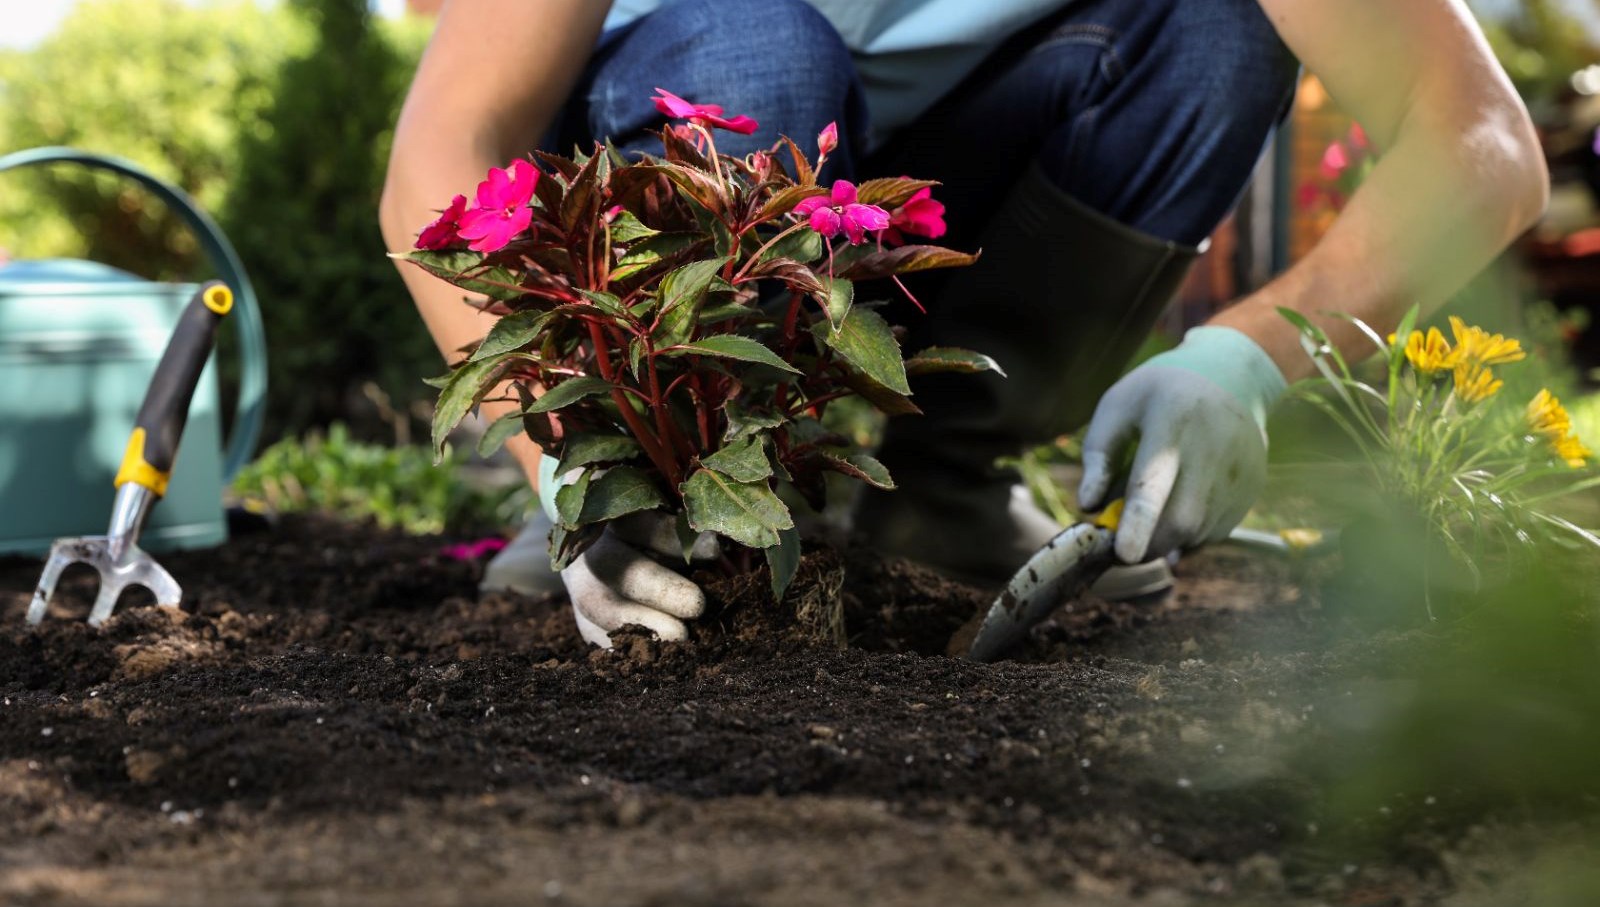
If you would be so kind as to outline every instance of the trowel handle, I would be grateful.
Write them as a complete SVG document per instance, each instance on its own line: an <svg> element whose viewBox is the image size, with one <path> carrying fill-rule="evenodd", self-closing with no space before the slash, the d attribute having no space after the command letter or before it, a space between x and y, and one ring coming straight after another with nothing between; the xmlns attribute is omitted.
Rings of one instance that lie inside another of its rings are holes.
<svg viewBox="0 0 1600 907"><path fill-rule="evenodd" d="M157 495L165 495L194 390L214 344L217 326L233 306L233 292L221 281L211 281L202 285L184 309L157 367L137 416L115 483L118 487L131 482L149 489Z"/></svg>

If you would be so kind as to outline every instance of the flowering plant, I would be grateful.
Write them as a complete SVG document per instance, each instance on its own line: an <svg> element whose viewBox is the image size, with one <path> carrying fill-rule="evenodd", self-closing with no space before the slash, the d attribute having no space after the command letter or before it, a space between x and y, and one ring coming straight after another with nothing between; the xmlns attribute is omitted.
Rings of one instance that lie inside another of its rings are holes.
<svg viewBox="0 0 1600 907"><path fill-rule="evenodd" d="M1556 397L1543 388L1525 405L1515 405L1500 395L1505 382L1494 371L1526 357L1520 342L1450 317L1451 339L1436 327L1416 331L1417 310L1409 311L1396 333L1385 338L1357 319L1350 319L1379 349L1386 380L1377 386L1359 379L1322 330L1294 311L1279 309L1300 330L1302 343L1322 378L1302 385L1300 396L1326 413L1358 446L1372 487L1385 501L1402 503L1476 582L1478 560L1498 546L1501 551L1524 547L1538 537L1574 540L1600 547L1600 538L1545 507L1555 499L1600 484L1589 465L1593 454L1573 432L1570 418Z"/></svg>
<svg viewBox="0 0 1600 907"><path fill-rule="evenodd" d="M481 449L490 451L522 430L560 463L551 559L562 568L594 541L607 521L652 509L675 513L686 548L701 531L765 552L779 598L799 563L799 540L790 511L776 492L781 482L819 509L829 471L892 489L886 468L822 426L829 402L857 394L888 414L915 413L906 376L935 370L975 372L995 368L989 357L958 349L931 347L906 360L889 325L872 304L855 299L858 283L971 263L976 257L933 245L884 246L885 230L934 238L943 233L942 206L931 199L932 182L902 178L818 185L816 173L838 142L835 125L821 132L815 164L788 138L741 159L716 152L714 129L753 133L756 122L658 90L654 103L663 114L689 122L661 130L662 153L630 162L607 143L570 158L542 152L490 172L471 207L458 195L403 258L466 290L488 297L484 309L502 316L455 371L443 378L433 429L436 446L474 406L487 399L518 401L520 407L488 428Z"/></svg>

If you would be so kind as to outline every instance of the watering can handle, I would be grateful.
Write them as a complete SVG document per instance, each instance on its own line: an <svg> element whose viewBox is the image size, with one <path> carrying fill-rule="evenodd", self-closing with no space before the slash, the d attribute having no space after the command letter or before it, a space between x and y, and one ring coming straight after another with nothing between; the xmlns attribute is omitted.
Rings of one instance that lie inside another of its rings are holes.
<svg viewBox="0 0 1600 907"><path fill-rule="evenodd" d="M242 361L240 387L233 429L224 460L224 478L228 483L253 454L263 422L267 383L265 334L255 294L237 253L212 219L184 192L151 175L126 159L64 147L40 147L0 156L0 171L38 164L68 162L117 173L137 181L179 215L194 232L204 252L225 283L236 290L236 304L233 317L238 327Z"/></svg>

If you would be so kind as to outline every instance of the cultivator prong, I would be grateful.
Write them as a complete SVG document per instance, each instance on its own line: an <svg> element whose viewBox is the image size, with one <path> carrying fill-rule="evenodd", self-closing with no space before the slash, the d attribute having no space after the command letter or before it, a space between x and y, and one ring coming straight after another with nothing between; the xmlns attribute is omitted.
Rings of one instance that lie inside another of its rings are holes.
<svg viewBox="0 0 1600 907"><path fill-rule="evenodd" d="M28 624L38 625L46 615L49 601L66 567L81 563L94 568L100 577L99 591L88 619L89 625L98 627L110 617L122 592L131 586L143 586L152 592L158 605L176 608L181 600L181 588L172 576L146 553L125 539L119 544L110 536L61 539L54 543L27 613Z"/></svg>

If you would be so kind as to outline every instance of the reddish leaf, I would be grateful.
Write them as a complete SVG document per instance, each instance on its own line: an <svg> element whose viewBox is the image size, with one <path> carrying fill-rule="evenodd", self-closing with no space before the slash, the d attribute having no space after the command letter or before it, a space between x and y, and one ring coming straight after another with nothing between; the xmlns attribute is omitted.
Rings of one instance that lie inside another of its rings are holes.
<svg viewBox="0 0 1600 907"><path fill-rule="evenodd" d="M750 270L749 275L757 278L781 280L793 290L823 299L827 299L827 289L813 269L809 266L789 258L763 260Z"/></svg>
<svg viewBox="0 0 1600 907"><path fill-rule="evenodd" d="M919 245L909 245L891 249L879 250L873 247L855 247L870 250L836 258L839 276L856 281L875 279L933 269L969 266L978 260L978 255L963 253L937 246Z"/></svg>
<svg viewBox="0 0 1600 907"><path fill-rule="evenodd" d="M866 181L857 186L857 199L860 204L876 205L889 210L903 205L920 189L941 185L934 181L897 178L879 178Z"/></svg>
<svg viewBox="0 0 1600 907"><path fill-rule="evenodd" d="M679 136L670 126L661 131L666 160L682 163L708 173L713 171L712 163L690 142Z"/></svg>
<svg viewBox="0 0 1600 907"><path fill-rule="evenodd" d="M827 190L813 184L808 186L804 185L790 186L775 193L761 208L755 219L758 223L768 221L789 213L804 199L827 194Z"/></svg>
<svg viewBox="0 0 1600 907"><path fill-rule="evenodd" d="M789 151L795 167L796 182L802 186L809 187L816 185L816 177L812 166L798 146L786 136L780 137L780 143L785 144Z"/></svg>

